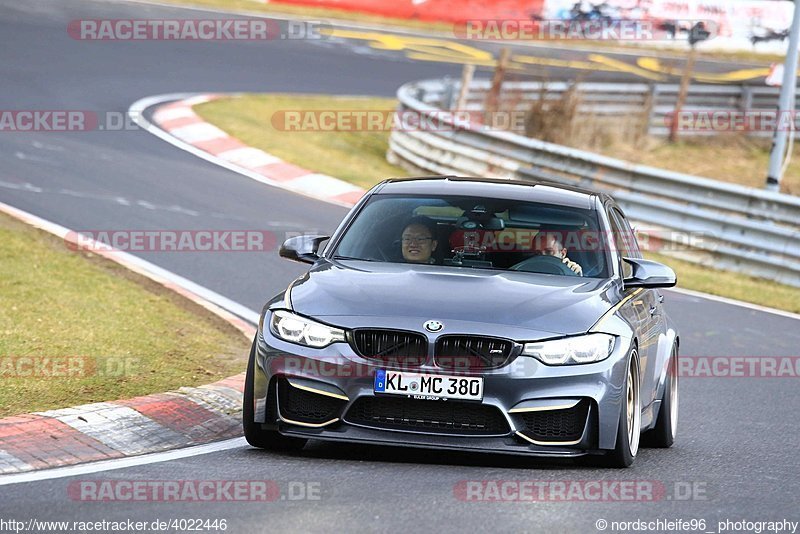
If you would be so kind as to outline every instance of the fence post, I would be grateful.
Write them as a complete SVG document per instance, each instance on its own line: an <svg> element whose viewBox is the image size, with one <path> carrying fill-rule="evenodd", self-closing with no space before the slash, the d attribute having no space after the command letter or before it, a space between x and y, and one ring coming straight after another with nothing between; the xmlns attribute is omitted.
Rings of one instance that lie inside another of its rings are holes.
<svg viewBox="0 0 800 534"><path fill-rule="evenodd" d="M497 111L499 107L499 99L503 81L510 57L510 48L502 48L499 59L495 68L491 86L487 95L485 106L486 113L493 113Z"/></svg>
<svg viewBox="0 0 800 534"><path fill-rule="evenodd" d="M678 117L688 95L690 81L694 68L696 57L696 47L692 43L687 61L681 80L679 92L670 127L669 141L675 143L678 138Z"/></svg>
<svg viewBox="0 0 800 534"><path fill-rule="evenodd" d="M461 83L458 97L456 105L456 111L462 111L466 109L469 90L474 76L475 68L475 64L465 64L462 71Z"/></svg>

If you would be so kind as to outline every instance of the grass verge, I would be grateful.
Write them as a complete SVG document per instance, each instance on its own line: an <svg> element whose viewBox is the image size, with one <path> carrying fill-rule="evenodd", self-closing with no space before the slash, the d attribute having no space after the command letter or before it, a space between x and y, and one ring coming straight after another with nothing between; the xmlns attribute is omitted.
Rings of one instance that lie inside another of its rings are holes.
<svg viewBox="0 0 800 534"><path fill-rule="evenodd" d="M0 292L3 304L0 308L0 416L65 407L78 404L119 399L159 392L184 386L201 385L242 371L249 344L242 334L217 317L161 286L96 255L70 251L61 240L0 213Z"/></svg>
<svg viewBox="0 0 800 534"><path fill-rule="evenodd" d="M293 95L271 94L267 95L248 95L238 98L222 99L196 106L195 111L206 120L218 126L246 144L262 149L285 160L315 171L331 175L358 185L366 189L388 177L407 175L403 169L389 164L385 157L390 132L386 130L377 132L359 131L283 131L285 111L337 110L342 111L373 110L393 111L396 107L396 100L384 98L336 97L317 95ZM308 117L317 116L309 112Z"/></svg>
<svg viewBox="0 0 800 534"><path fill-rule="evenodd" d="M604 155L646 165L757 188L764 188L769 161L770 140L754 139L732 133L706 139L702 138L685 139L672 144L664 140L647 139L644 147L636 148L624 143L614 143L599 150ZM781 192L800 196L800 146L795 143L791 160L781 183Z"/></svg>
<svg viewBox="0 0 800 534"><path fill-rule="evenodd" d="M407 171L386 162L385 157L389 132L285 132L277 130L271 123L273 115L279 111L313 109L340 110L367 109L393 109L394 101L390 99L294 95L246 95L241 97L216 100L193 108L198 114L244 142L306 168L341 178L366 188L389 176L407 176ZM745 275L712 269L665 256L651 255L652 259L665 262L675 269L679 277L681 287L800 313L800 289ZM663 168L667 163L677 166L686 165L676 153L668 160L650 162ZM692 164L697 165L707 163L699 157L684 170L690 170ZM714 150L706 150L705 159L715 159ZM726 152L719 157L730 157Z"/></svg>

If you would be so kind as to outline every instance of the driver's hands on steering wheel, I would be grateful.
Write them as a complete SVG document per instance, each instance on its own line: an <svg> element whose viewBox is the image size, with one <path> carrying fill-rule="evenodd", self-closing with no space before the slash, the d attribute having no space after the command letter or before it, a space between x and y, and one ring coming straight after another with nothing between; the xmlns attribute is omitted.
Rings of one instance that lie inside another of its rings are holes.
<svg viewBox="0 0 800 534"><path fill-rule="evenodd" d="M572 261L567 257L562 258L562 263L563 263L574 272L577 276L583 276L583 271L581 266L576 262Z"/></svg>

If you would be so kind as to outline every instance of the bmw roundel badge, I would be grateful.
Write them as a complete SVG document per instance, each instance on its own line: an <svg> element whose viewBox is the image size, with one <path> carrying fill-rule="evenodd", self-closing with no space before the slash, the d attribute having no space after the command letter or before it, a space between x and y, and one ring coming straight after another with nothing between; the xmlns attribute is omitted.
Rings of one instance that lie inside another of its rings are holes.
<svg viewBox="0 0 800 534"><path fill-rule="evenodd" d="M424 323L424 328L428 331L433 333L441 331L444 327L444 324L442 322L435 320L429 320Z"/></svg>

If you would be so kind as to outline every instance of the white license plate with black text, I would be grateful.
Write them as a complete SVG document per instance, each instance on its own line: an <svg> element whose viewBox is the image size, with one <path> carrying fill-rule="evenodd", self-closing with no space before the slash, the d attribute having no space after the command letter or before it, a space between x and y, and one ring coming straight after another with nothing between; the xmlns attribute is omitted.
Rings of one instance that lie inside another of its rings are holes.
<svg viewBox="0 0 800 534"><path fill-rule="evenodd" d="M483 397L483 377L458 377L442 375L423 374L386 370L377 370L375 375L374 388L375 393L393 394L422 399L444 399L473 400L480 401Z"/></svg>

